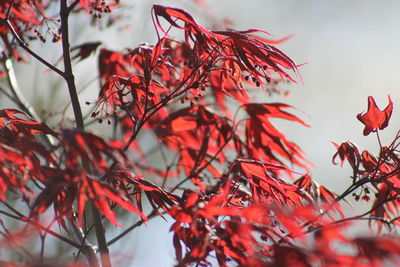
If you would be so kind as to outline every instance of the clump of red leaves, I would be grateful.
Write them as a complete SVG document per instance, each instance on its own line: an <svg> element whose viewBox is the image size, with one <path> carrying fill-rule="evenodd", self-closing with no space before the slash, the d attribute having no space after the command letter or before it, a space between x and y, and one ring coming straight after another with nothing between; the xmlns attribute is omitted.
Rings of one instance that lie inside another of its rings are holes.
<svg viewBox="0 0 400 267"><path fill-rule="evenodd" d="M78 229L84 229L88 201L112 224L117 225L118 206L141 217L138 226L150 217L168 215L173 221L171 228L178 266L197 265L212 265L212 256L221 267L236 264L240 266L347 266L376 266L393 256L400 256L400 245L391 237L348 238L341 231L349 220L366 219L377 222L379 229L384 225L391 227L398 225L399 134L389 146L381 145L378 157L367 151L360 152L356 145L348 141L335 146L338 150L334 157L349 162L353 170L352 184L342 195L337 195L311 179L308 162L299 146L289 140L272 122L276 119L296 122L308 128L305 122L290 112L291 106L281 103L255 103L247 92L283 81L294 81L299 77L296 64L285 54L274 46L275 42L258 36L267 32L259 30L236 31L230 30L211 31L199 25L189 13L181 9L154 5L151 13L159 40L153 45L144 43L135 48L121 52L101 48L99 55L100 93L92 117L100 122L105 119L123 134L121 140L112 140L87 132L74 129L53 130L18 110L6 109L0 111L0 199L5 204L12 193L21 197L31 213L26 216L6 204L18 216L13 217L47 231L51 229L40 224L41 215L51 206L54 210L54 219L68 232L67 221L73 221ZM3 57L18 57L10 41L12 29L24 40L47 20L45 13L51 2L22 1L7 1L0 9L2 20L0 35L5 46ZM356 116L365 125L364 136L388 126L393 107L390 98L388 107L381 112L370 96L367 113ZM339 202L350 194L365 201L374 200L370 211L346 219ZM79 0L70 5L71 10L85 10L98 18L119 2ZM154 164L151 157L141 150L142 132L150 134L163 160L161 164ZM79 60L84 60L102 44L95 42L77 46ZM172 28L183 31L184 41L176 41L169 35ZM146 216L142 204L144 195L154 211ZM336 248L337 244L347 246L353 253L343 253ZM80 249L80 245L51 234ZM293 170L297 168L306 172L301 174ZM169 25L165 28L162 19Z"/></svg>
<svg viewBox="0 0 400 267"><path fill-rule="evenodd" d="M399 225L398 217L399 213L399 209L398 200L400 196L398 191L400 170L399 166L400 160L400 153L399 149L400 141L400 136L399 132L388 146L381 143L378 131L387 127L393 110L393 104L390 98L388 105L382 112L377 106L373 97L371 95L368 99L368 109L366 113L357 115L357 118L365 125L364 135L369 135L372 131L376 133L379 145L379 151L377 156L366 150L360 151L355 144L348 141L344 142L340 145L334 144L338 150L333 159L339 157L342 163L347 160L353 170L352 180L352 186L346 190L343 196L350 194L354 196L355 200L369 201L374 199L371 209L363 215L371 217L370 223L375 222L380 230L384 225L391 228Z"/></svg>

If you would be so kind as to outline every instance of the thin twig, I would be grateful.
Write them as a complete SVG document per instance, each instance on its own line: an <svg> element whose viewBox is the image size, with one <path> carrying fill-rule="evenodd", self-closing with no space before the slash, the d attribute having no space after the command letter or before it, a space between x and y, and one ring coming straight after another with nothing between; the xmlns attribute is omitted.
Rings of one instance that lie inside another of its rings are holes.
<svg viewBox="0 0 400 267"><path fill-rule="evenodd" d="M68 12L71 12L77 5L80 1L81 0L75 0L68 8Z"/></svg>
<svg viewBox="0 0 400 267"><path fill-rule="evenodd" d="M61 76L64 77L64 72L59 69L31 50L19 36L15 30L9 19L10 17L12 6L13 8L14 1L12 1L7 11L6 17L4 18L0 18L0 22L4 23L9 29L15 40L17 41L18 45L32 56L49 68Z"/></svg>
<svg viewBox="0 0 400 267"><path fill-rule="evenodd" d="M129 227L124 231L120 234L109 241L107 243L108 246L110 246L112 245L125 236L129 233L136 228L140 226L144 223L143 220L141 220L137 222L136 223ZM150 219L156 216L157 214L158 213L153 210L147 217L149 219Z"/></svg>

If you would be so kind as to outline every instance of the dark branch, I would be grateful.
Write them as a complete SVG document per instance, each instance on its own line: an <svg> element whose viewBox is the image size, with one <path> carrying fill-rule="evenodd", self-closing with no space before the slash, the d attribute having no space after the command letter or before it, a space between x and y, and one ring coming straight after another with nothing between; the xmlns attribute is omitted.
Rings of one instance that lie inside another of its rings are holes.
<svg viewBox="0 0 400 267"><path fill-rule="evenodd" d="M68 12L70 13L77 5L80 1L79 0L75 0L68 8Z"/></svg>
<svg viewBox="0 0 400 267"><path fill-rule="evenodd" d="M72 105L77 128L84 131L84 126L82 113L75 83L75 79L73 74L71 61L70 50L69 37L69 33L68 18L69 14L67 5L66 0L62 0L60 3L61 32L62 36L63 59L64 63L64 78L67 83L68 88Z"/></svg>

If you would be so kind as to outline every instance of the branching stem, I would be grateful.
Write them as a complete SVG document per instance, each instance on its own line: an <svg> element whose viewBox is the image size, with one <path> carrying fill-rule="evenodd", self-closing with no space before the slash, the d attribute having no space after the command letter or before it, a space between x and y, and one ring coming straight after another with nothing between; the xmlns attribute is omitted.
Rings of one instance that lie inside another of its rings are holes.
<svg viewBox="0 0 400 267"><path fill-rule="evenodd" d="M75 78L72 69L70 50L69 35L69 28L68 23L69 15L72 9L75 2L69 8L67 4L67 0L60 0L60 14L61 24L62 44L63 52L64 70L64 74L63 76L67 84L69 92L71 102L76 122L77 129L84 131L84 124L82 112L75 83ZM93 203L91 203L91 208L96 234L102 265L104 267L111 267L111 262L105 236L105 230L102 221L101 216L99 212ZM91 265L94 266L96 262L91 262ZM89 261L93 261L91 257L88 257Z"/></svg>
<svg viewBox="0 0 400 267"><path fill-rule="evenodd" d="M75 78L73 74L71 60L70 50L69 35L69 31L68 20L70 12L68 8L66 0L61 0L60 3L61 32L62 36L63 62L64 60L64 72L63 76L67 84L69 92L74 114L77 128L83 131L84 130L84 126L82 112L79 100L75 83Z"/></svg>

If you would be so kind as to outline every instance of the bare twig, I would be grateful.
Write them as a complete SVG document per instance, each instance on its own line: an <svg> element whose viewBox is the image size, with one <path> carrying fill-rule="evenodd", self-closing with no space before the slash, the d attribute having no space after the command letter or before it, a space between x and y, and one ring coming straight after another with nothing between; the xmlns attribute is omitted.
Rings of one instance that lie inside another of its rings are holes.
<svg viewBox="0 0 400 267"><path fill-rule="evenodd" d="M68 12L71 12L77 5L80 1L81 0L75 0L68 8Z"/></svg>
<svg viewBox="0 0 400 267"><path fill-rule="evenodd" d="M107 245L110 246L112 245L125 236L129 233L136 228L140 226L144 223L143 220L141 220L137 222L136 223L129 227L124 231L122 233L115 237L111 240L107 242ZM148 215L147 214L147 218L150 219L156 216L157 214L157 212L153 211Z"/></svg>

